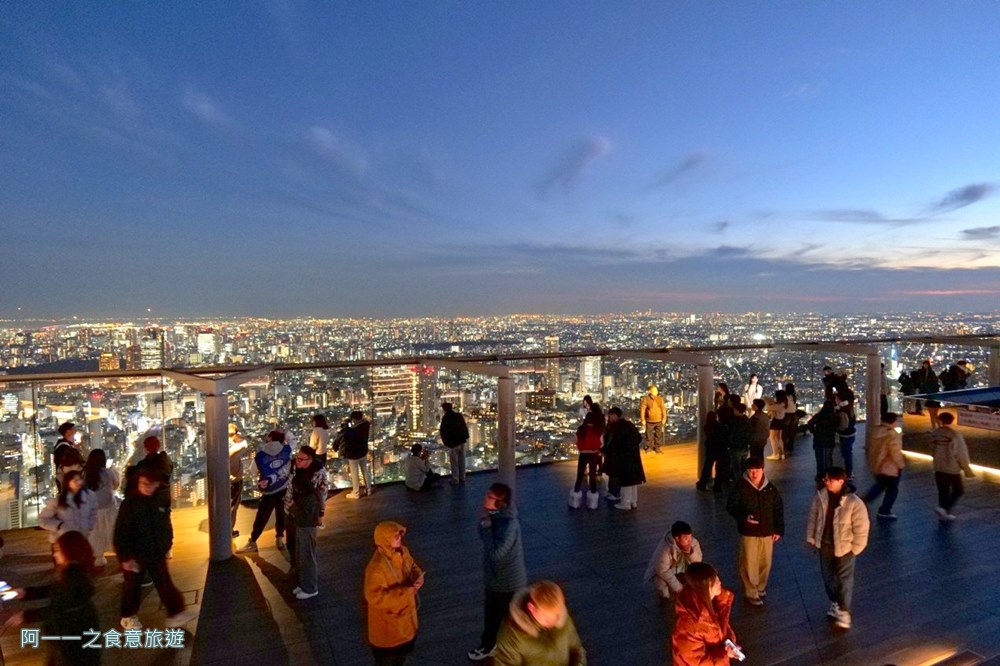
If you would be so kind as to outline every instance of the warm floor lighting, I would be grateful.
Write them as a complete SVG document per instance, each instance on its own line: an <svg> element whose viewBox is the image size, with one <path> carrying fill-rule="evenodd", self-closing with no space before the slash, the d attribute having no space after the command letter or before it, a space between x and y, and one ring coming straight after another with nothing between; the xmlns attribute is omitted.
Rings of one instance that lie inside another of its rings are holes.
<svg viewBox="0 0 1000 666"><path fill-rule="evenodd" d="M982 473L986 476L990 476L1000 478L1000 469L979 465L972 462L971 466L974 471ZM924 461L933 461L933 456L923 453L903 450L903 455L908 458Z"/></svg>

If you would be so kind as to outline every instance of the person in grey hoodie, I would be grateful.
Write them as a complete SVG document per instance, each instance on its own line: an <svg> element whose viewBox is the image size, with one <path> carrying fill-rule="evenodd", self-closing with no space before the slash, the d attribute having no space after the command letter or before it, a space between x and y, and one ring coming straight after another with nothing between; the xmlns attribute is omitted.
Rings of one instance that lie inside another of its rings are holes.
<svg viewBox="0 0 1000 666"><path fill-rule="evenodd" d="M487 515L480 521L478 529L483 545L483 566L485 587L484 610L484 625L479 647L469 652L468 656L471 661L481 661L494 655L498 632L509 614L510 606L516 592L527 585L527 579L519 521L510 509L512 494L510 487L501 483L494 483L488 490L483 506Z"/></svg>
<svg viewBox="0 0 1000 666"><path fill-rule="evenodd" d="M941 521L950 521L956 518L950 511L964 491L962 476L963 470L966 477L974 478L975 474L971 467L967 446L961 433L953 427L954 415L949 412L941 412L938 417L940 424L931 434L931 441L933 448L933 462L935 478L939 497L939 504L936 510Z"/></svg>

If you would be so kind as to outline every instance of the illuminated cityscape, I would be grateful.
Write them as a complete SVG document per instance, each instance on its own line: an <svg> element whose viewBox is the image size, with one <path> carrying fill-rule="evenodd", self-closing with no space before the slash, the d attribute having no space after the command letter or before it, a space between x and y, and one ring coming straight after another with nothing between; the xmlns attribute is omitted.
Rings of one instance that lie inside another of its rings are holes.
<svg viewBox="0 0 1000 666"><path fill-rule="evenodd" d="M468 466L472 471L497 467L497 390L494 378L416 363L392 364L393 359L561 354L632 348L710 348L717 380L739 394L750 372L757 372L768 392L790 381L798 386L799 404L807 413L817 410L822 391L818 378L824 364L846 370L860 395L864 392L863 357L749 347L812 340L872 339L994 333L1000 329L1000 314L904 315L817 315L635 313L594 317L519 316L488 318L385 320L292 320L245 319L170 323L5 322L0 332L0 364L19 381L0 384L0 443L3 453L0 529L33 523L50 490L50 456L60 422L79 422L85 449L103 448L116 466L126 466L146 432L161 433L177 466L172 492L176 506L200 505L206 501L204 399L201 393L159 376L128 376L129 371L202 366L317 364L317 369L280 370L239 387L230 397L230 415L256 446L269 429L280 426L297 438L307 438L313 413L325 413L334 429L356 408L372 420L373 469L379 482L401 480L403 460L413 442L429 447L435 467L445 468L447 456L436 437L440 401L450 401L466 415L470 431ZM649 383L657 384L667 400L669 441L691 441L697 430L697 381L690 368L608 355L508 359L515 382L517 464L569 459L576 454L574 435L581 398L587 393L607 406L617 405L633 416ZM880 345L890 379L928 357L939 367L963 358L985 368L987 348L908 342ZM119 371L116 378L47 380L42 373ZM336 486L349 486L346 465L333 455L328 464ZM898 382L892 381L891 402L898 406ZM985 384L983 372L973 374L972 387ZM247 474L247 496L253 496L252 477Z"/></svg>

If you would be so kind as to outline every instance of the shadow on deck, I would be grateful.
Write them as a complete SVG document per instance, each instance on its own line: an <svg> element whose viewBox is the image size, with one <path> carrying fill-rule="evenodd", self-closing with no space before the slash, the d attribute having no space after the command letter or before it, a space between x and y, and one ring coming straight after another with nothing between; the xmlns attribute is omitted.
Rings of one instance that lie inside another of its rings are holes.
<svg viewBox="0 0 1000 666"><path fill-rule="evenodd" d="M350 665L372 663L363 635L362 572L372 552L372 530L379 520L394 519L409 527L407 540L415 559L429 572L420 610L421 627L412 664L467 664L465 653L476 645L481 628L481 551L475 528L482 497L495 474L472 475L466 485L416 494L399 485L381 488L370 498L351 501L342 492L329 500L326 529L319 534L320 596L300 602L291 595L287 561L274 547L273 529L260 538L261 553L208 565L203 510L180 510L174 516L177 545L170 565L179 588L203 610L183 651L105 650L105 663L152 664L307 663ZM814 490L811 443L806 437L788 461L768 464L768 475L784 494L788 535L777 545L767 608L736 607L732 622L751 664L928 665L970 649L984 659L961 662L1000 664L1000 557L998 486L974 479L957 508L959 521L941 525L934 517L936 495L929 463L913 462L904 474L895 523L874 522L869 547L858 560L853 628L848 632L835 630L824 615L827 607L815 555L804 544L805 515ZM517 496L530 579L549 578L562 584L592 664L668 664L672 615L639 580L654 546L675 519L692 523L708 560L721 570L726 586L738 591L735 527L720 496L694 491L695 448L691 444L668 447L664 454L644 456L649 483L640 489L638 512L568 510L565 502L576 464L558 464L518 470ZM44 534L31 530L7 533L8 555L0 564L4 576L16 585L42 580L49 569ZM106 630L118 621L119 578L110 571L98 578L98 602ZM7 630L1 638L8 664L36 663L41 653L18 648L16 630ZM149 592L139 616L147 626L162 626L164 613L154 592ZM858 484L863 491L869 482L861 451L857 452ZM249 530L253 509L240 510L241 546Z"/></svg>

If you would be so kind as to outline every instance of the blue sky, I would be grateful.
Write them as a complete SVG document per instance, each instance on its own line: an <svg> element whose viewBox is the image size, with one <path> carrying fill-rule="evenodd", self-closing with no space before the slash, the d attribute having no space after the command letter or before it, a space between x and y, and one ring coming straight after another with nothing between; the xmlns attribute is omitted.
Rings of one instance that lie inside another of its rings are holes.
<svg viewBox="0 0 1000 666"><path fill-rule="evenodd" d="M1000 83L1000 6L993 2L717 3L496 2L178 3L10 3L0 18L0 227L6 261L0 263L0 316L130 316L150 308L163 315L394 315L655 310L772 311L996 310L1000 301L1000 138L996 98Z"/></svg>

